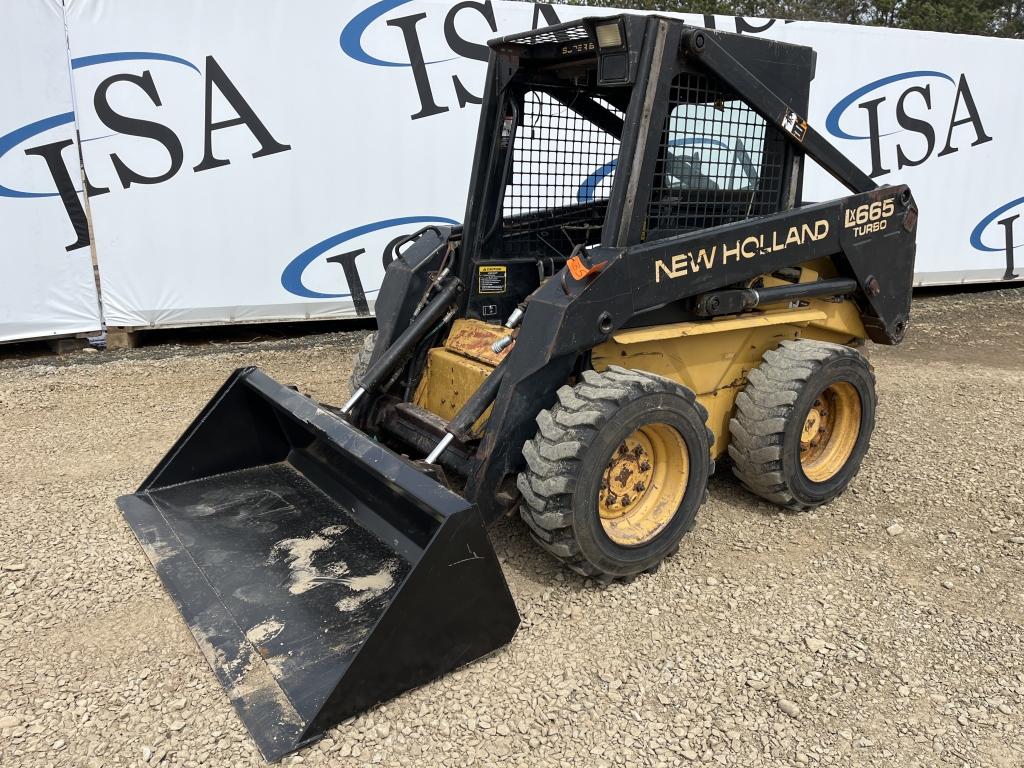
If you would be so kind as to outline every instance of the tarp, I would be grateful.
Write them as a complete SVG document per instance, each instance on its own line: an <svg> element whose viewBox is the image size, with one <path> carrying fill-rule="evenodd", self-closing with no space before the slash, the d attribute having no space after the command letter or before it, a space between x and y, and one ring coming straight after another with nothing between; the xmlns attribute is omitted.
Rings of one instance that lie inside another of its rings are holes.
<svg viewBox="0 0 1024 768"><path fill-rule="evenodd" d="M354 316L370 312L384 272L383 252L394 239L430 223L458 222L463 215L486 59L485 41L493 36L614 10L508 2L280 0L149 0L67 0L65 11L107 325L141 327ZM1011 262L1024 233L1016 214L1024 209L1019 125L1024 102L1005 82L1024 66L1022 41L838 25L683 14L687 22L809 45L816 49L818 67L811 94L810 122L881 183L909 182L921 207L917 284L1004 280L1024 272ZM69 224L59 198L1 203L19 205L18 227L27 228L23 211L52 211L49 237L66 238ZM38 50L20 38L4 55L34 61L42 57L57 84L59 44ZM818 169L808 170L804 199L821 200L844 192ZM21 97L13 129L68 108L32 106ZM55 2L20 0L14 6L57 20ZM54 189L41 157L16 159L41 176L39 189ZM33 261L51 250L35 237L22 243ZM34 302L38 291L19 287L18 296ZM6 80L0 87L24 89L21 80Z"/></svg>
<svg viewBox="0 0 1024 768"><path fill-rule="evenodd" d="M1007 84L1008 73L1024 71L1024 41L832 24L791 24L775 25L768 33L784 41L813 46L817 52L817 73L811 92L810 122L846 155L881 184L909 183L920 209L915 285L928 285L1009 280L1024 277L1023 257L1013 258L1024 241L1024 224L1015 221L1024 210L1024 137L1018 129L1024 119L1024 98ZM843 189L816 167L805 178L805 199L821 200L842 195Z"/></svg>
<svg viewBox="0 0 1024 768"><path fill-rule="evenodd" d="M99 309L81 189L80 165L75 138L74 112L63 13L59 0L7 0L0 11L0 126L0 341L54 337L99 330Z"/></svg>

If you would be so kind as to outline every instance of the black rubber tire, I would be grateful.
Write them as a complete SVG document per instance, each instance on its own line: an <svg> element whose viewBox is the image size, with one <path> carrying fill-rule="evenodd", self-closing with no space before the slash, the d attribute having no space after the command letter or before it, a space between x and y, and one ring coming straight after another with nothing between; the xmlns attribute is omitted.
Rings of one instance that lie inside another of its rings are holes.
<svg viewBox="0 0 1024 768"><path fill-rule="evenodd" d="M350 394L355 392L359 385L358 380L368 368L373 351L377 335L377 331L371 331L364 339L363 344L357 354L353 364L352 372L349 378Z"/></svg>
<svg viewBox="0 0 1024 768"><path fill-rule="evenodd" d="M706 425L707 413L689 389L668 379L642 371L610 366L605 372L585 371L575 387L563 386L558 391L558 403L537 415L538 433L523 449L528 468L517 477L521 495L520 514L540 546L578 573L605 581L631 578L640 573L655 571L663 559L677 551L680 538L693 528L698 508L706 500L708 479L714 468L709 449L715 439ZM656 422L670 425L680 434L689 455L689 479L680 506L666 526L648 542L635 546L621 546L606 535L596 510L603 470L616 447L639 427Z"/></svg>
<svg viewBox="0 0 1024 768"><path fill-rule="evenodd" d="M733 473L750 492L794 511L808 510L830 502L842 493L856 475L868 449L874 425L877 400L873 368L857 350L842 345L810 340L784 341L777 349L766 352L760 365L749 372L745 389L737 396L735 415L730 422L730 442L728 452L733 464ZM800 433L813 402L831 383L848 381L856 390L861 402L860 430L849 457L839 471L825 482L813 482L805 475L800 462Z"/></svg>

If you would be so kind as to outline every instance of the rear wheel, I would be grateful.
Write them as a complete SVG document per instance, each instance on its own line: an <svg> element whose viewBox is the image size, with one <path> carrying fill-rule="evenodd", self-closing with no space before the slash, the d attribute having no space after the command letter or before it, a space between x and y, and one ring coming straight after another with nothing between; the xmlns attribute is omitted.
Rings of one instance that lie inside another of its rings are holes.
<svg viewBox="0 0 1024 768"><path fill-rule="evenodd" d="M840 494L854 478L870 443L877 401L873 371L862 355L849 347L817 341L784 341L780 347L765 354L762 363L748 374L747 387L736 399L736 415L730 422L731 440L728 452L733 461L733 472L750 492L794 510L806 510L828 502Z"/></svg>
<svg viewBox="0 0 1024 768"><path fill-rule="evenodd" d="M575 387L563 386L558 392L558 404L538 414L538 434L523 447L528 469L519 475L518 486L522 494L521 515L542 547L574 570L586 576L610 578L629 577L656 568L661 561L677 549L680 538L693 527L698 507L705 499L708 478L714 467L709 454L713 438L706 426L707 414L689 389L654 374L612 366L602 373L587 371Z"/></svg>

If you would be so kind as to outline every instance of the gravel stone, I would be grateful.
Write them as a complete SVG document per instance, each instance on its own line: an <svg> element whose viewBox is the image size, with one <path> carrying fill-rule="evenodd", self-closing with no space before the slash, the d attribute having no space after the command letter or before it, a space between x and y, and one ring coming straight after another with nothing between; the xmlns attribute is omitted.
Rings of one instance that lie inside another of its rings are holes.
<svg viewBox="0 0 1024 768"><path fill-rule="evenodd" d="M889 535L895 537L900 535L904 533L905 529L901 524L897 523L892 523L886 530Z"/></svg>
<svg viewBox="0 0 1024 768"><path fill-rule="evenodd" d="M490 535L524 622L509 647L330 730L329 741L310 746L282 765L519 768L661 766L917 768L934 765L1019 766L1024 752L1024 561L1024 428L1024 289L918 295L906 341L898 347L868 347L881 393L875 435L859 476L843 496L812 513L786 514L745 492L726 471L713 478L695 530L660 569L626 584L600 585L575 576L539 550L519 520L500 520ZM235 367L252 364L330 404L344 402L350 365L367 331L266 339L266 328L211 333L207 344L163 334L158 344L124 352L42 357L10 350L0 361L0 763L21 768L137 766L264 766L234 710L116 507L115 497L136 488ZM881 547L894 520L913 520L913 534ZM798 720L783 712L783 701L798 705Z"/></svg>
<svg viewBox="0 0 1024 768"><path fill-rule="evenodd" d="M812 653L816 653L825 648L826 642L818 638L809 636L804 638L804 642L806 646Z"/></svg>
<svg viewBox="0 0 1024 768"><path fill-rule="evenodd" d="M778 707L782 712L790 717L797 717L800 713L800 709L799 705L792 701L787 699L780 699L778 702Z"/></svg>

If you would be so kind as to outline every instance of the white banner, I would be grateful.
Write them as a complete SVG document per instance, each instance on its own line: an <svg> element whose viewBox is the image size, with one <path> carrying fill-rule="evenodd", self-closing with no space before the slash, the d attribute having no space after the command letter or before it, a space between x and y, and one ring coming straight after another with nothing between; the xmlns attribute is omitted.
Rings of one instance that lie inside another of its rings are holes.
<svg viewBox="0 0 1024 768"><path fill-rule="evenodd" d="M74 113L63 16L60 0L5 0L0 12L0 147L0 342L51 337L98 331L101 323L82 198L78 155L75 140Z"/></svg>
<svg viewBox="0 0 1024 768"><path fill-rule="evenodd" d="M463 216L489 37L613 10L507 2L477 2L284 0L150 0L69 0L67 13L83 144L108 325L134 327L349 316L370 311L383 274L381 253L392 239L432 222L460 221ZM692 23L812 45L818 51L818 73L811 90L811 123L881 183L909 182L921 206L917 281L999 280L1024 270L1008 269L1018 239L1024 245L1024 224L1015 225L1022 157L1016 130L1022 101L1004 88L1005 74L1024 67L1024 42L823 24L684 15ZM816 200L844 192L813 168L805 184L805 199Z"/></svg>
<svg viewBox="0 0 1024 768"><path fill-rule="evenodd" d="M794 23L775 26L766 33L781 40L811 46L817 51L817 72L811 93L810 123L879 184L909 183L920 209L915 280L918 285L1010 280L1024 277L1024 264L1014 264L1014 251L1024 244L1024 224L1015 221L1024 210L1024 139L1019 128L1024 117L1024 97L1005 85L1010 73L1024 71L1024 42L1018 40L839 25ZM822 200L842 195L845 190L816 167L805 177L804 200Z"/></svg>

